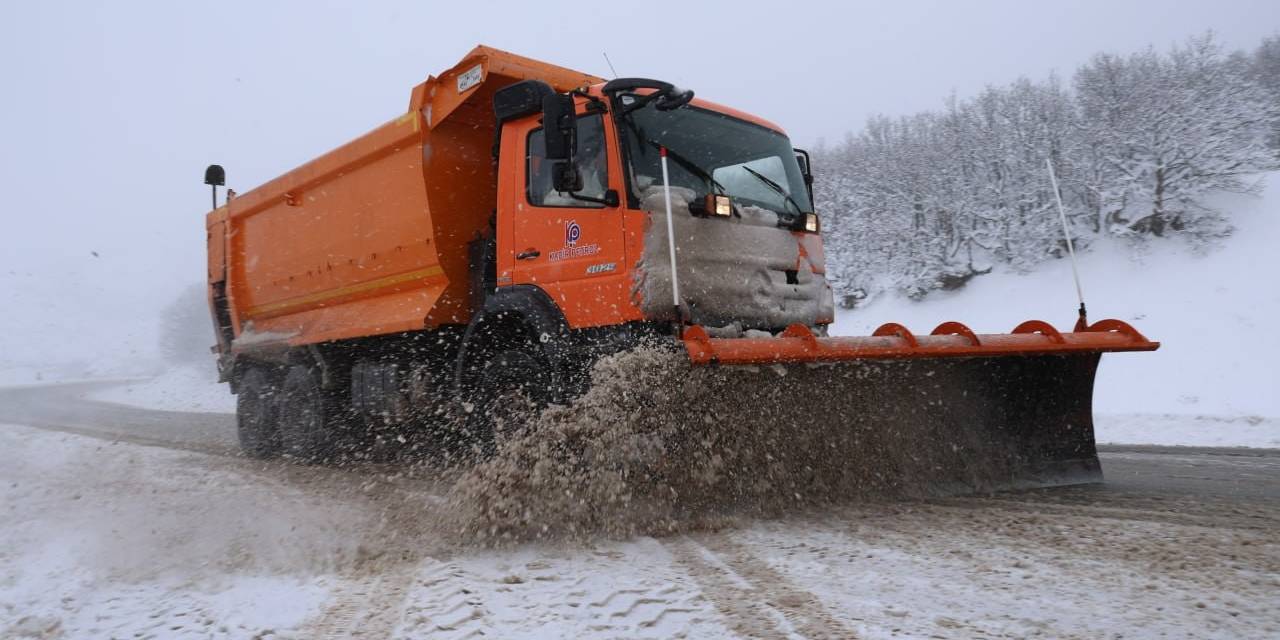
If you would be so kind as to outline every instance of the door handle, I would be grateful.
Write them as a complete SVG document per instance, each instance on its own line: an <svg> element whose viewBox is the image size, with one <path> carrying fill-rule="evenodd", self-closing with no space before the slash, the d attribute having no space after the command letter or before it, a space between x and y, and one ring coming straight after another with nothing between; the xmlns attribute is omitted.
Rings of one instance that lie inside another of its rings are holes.
<svg viewBox="0 0 1280 640"><path fill-rule="evenodd" d="M532 259L536 258L540 256L540 251L535 249L529 249L519 253L515 256L519 260L523 260Z"/></svg>

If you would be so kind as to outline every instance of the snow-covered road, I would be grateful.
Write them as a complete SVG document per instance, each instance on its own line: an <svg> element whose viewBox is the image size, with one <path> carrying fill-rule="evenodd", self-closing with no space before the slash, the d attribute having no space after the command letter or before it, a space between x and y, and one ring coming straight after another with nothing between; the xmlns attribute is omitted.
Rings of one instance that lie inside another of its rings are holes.
<svg viewBox="0 0 1280 640"><path fill-rule="evenodd" d="M766 521L724 517L722 525L671 537L532 544L497 550L472 547L435 518L444 488L437 476L384 466L338 469L251 461L232 455L230 424L225 416L148 411L82 400L83 388L0 390L0 422L0 450L0 637L318 638L329 637L407 638L883 637L1273 637L1280 633L1280 611L1273 606L1280 576L1280 451L1131 448L1104 451L1105 485L908 502L853 504Z"/></svg>

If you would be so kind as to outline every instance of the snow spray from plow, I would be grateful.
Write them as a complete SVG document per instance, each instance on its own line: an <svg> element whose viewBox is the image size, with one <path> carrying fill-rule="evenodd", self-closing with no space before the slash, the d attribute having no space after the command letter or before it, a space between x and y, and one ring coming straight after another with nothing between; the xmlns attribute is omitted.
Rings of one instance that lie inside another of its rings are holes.
<svg viewBox="0 0 1280 640"><path fill-rule="evenodd" d="M960 322L945 322L923 337L900 324L887 322L867 337L819 337L805 324L795 323L776 335L715 336L700 324L686 324L676 277L678 269L664 154L664 199L672 295L680 349L669 343L606 357L594 367L589 391L571 404L536 415L494 457L469 471L454 489L454 500L469 534L500 539L603 532L620 535L674 531L706 524L708 515L745 512L765 515L796 507L867 497L913 496L1097 482L1103 479L1091 420L1095 373L1103 352L1152 351L1160 346L1123 321L1110 319L1088 324L1078 275L1079 317L1073 331L1063 333L1042 320L1025 321L1006 334L978 334Z"/></svg>
<svg viewBox="0 0 1280 640"><path fill-rule="evenodd" d="M535 416L491 458L465 471L451 496L467 534L499 540L566 535L660 533L714 525L724 513L770 515L807 506L870 498L908 497L1100 481L1101 471L1095 448L1091 411L1094 375L1102 351L1155 349L1157 345L1122 323L1102 320L1085 332L1062 334L1028 323L1006 336L976 335L954 322L938 328L952 333L912 339L900 334L857 338L817 338L794 329L773 341L810 354L782 365L783 352L761 353L751 340L708 339L699 327L686 330L685 353L660 345L604 357L594 368L590 390L569 405L553 407Z"/></svg>

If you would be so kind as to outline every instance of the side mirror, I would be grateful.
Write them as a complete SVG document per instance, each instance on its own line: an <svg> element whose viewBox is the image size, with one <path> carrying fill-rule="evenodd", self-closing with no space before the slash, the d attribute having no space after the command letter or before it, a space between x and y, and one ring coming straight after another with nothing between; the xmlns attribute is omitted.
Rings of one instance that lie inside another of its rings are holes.
<svg viewBox="0 0 1280 640"><path fill-rule="evenodd" d="M812 173L811 160L810 155L806 150L800 149L794 149L796 157L811 203L814 197L813 192L813 187L814 179Z"/></svg>
<svg viewBox="0 0 1280 640"><path fill-rule="evenodd" d="M555 191L572 194L583 189L584 183L583 177L571 160L560 160L553 162L551 167L553 187Z"/></svg>
<svg viewBox="0 0 1280 640"><path fill-rule="evenodd" d="M583 186L583 179L575 166L575 158L577 149L575 104L572 96L565 94L551 94L543 98L543 121L546 158L551 164L553 187L556 191L571 193L581 190Z"/></svg>
<svg viewBox="0 0 1280 640"><path fill-rule="evenodd" d="M808 182L812 180L810 155L807 151L800 149L795 149L795 155L802 174L806 180Z"/></svg>
<svg viewBox="0 0 1280 640"><path fill-rule="evenodd" d="M554 161L571 161L576 153L577 142L576 137L576 118L573 97L565 94L553 94L543 97L543 118L546 159Z"/></svg>

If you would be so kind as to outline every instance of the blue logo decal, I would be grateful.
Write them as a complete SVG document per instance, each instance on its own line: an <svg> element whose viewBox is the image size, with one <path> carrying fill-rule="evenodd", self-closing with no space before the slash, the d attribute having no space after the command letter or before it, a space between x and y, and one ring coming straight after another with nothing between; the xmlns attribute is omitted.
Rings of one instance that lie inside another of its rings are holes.
<svg viewBox="0 0 1280 640"><path fill-rule="evenodd" d="M576 221L569 221L566 226L566 246L570 247L574 247L577 243L581 235L581 231L580 227Z"/></svg>

